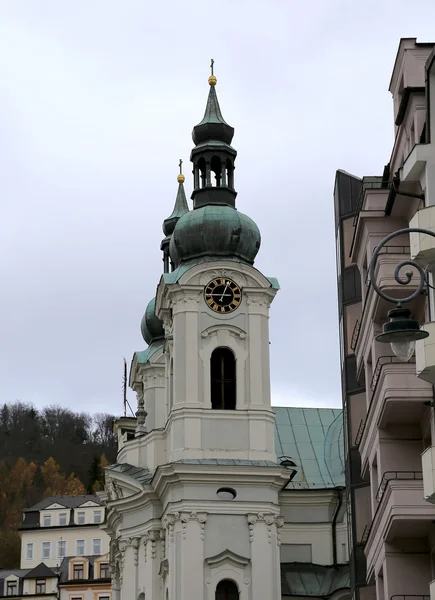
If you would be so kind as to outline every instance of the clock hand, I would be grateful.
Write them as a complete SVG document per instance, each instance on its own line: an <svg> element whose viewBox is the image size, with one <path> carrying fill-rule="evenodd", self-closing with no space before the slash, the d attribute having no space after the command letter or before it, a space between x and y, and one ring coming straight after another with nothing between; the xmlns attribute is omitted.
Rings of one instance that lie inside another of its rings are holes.
<svg viewBox="0 0 435 600"><path fill-rule="evenodd" d="M228 289L229 284L227 281L226 286L224 290L220 299L221 302L223 298L226 294L227 289Z"/></svg>
<svg viewBox="0 0 435 600"><path fill-rule="evenodd" d="M224 297L230 297L233 295L231 294L212 294L214 293L210 294L212 297L216 296L220 296L221 298Z"/></svg>

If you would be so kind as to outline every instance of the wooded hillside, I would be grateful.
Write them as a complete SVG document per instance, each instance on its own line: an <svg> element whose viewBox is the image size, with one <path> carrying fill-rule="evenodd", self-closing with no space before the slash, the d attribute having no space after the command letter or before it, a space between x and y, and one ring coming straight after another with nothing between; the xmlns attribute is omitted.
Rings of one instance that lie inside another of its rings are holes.
<svg viewBox="0 0 435 600"><path fill-rule="evenodd" d="M0 568L18 568L20 561L20 543L18 529L21 523L23 510L51 495L75 495L95 492L102 488L103 478L103 467L115 461L116 455L116 440L112 430L113 415L102 413L92 415L85 413L77 413L59 406L47 407L39 411L30 405L17 402L12 404L4 404L0 410Z"/></svg>

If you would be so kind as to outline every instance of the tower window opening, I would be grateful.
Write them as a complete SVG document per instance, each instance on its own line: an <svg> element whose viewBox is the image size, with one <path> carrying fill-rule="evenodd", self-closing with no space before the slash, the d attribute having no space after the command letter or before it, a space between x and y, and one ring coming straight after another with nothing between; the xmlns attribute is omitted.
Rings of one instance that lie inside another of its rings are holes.
<svg viewBox="0 0 435 600"><path fill-rule="evenodd" d="M229 188L234 189L234 167L230 160L228 159L227 158L226 165L226 174L227 184Z"/></svg>
<svg viewBox="0 0 435 600"><path fill-rule="evenodd" d="M206 163L204 158L201 158L198 162L199 175L200 181L200 187L203 188L206 186Z"/></svg>
<svg viewBox="0 0 435 600"><path fill-rule="evenodd" d="M235 410L236 406L236 361L233 352L227 348L216 348L213 352L211 358L211 399L212 409L225 410Z"/></svg>
<svg viewBox="0 0 435 600"><path fill-rule="evenodd" d="M222 172L221 161L219 157L214 155L211 161L211 171L214 173L215 177L215 186L220 188L221 184L221 180Z"/></svg>
<svg viewBox="0 0 435 600"><path fill-rule="evenodd" d="M215 600L239 600L239 593L236 585L233 581L229 580L223 580L218 583L216 590Z"/></svg>

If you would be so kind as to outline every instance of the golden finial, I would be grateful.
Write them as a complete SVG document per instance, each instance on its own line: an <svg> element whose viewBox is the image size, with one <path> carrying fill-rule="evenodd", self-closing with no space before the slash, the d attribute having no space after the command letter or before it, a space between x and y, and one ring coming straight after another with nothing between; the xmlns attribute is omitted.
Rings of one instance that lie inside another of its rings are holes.
<svg viewBox="0 0 435 600"><path fill-rule="evenodd" d="M211 70L211 74L209 78L208 77L208 82L210 86L215 86L217 82L217 78L214 75L214 68L213 70L214 63L214 59L211 59L211 62L210 66Z"/></svg>
<svg viewBox="0 0 435 600"><path fill-rule="evenodd" d="M183 163L182 159L180 159L179 164L180 173L179 174L177 177L177 182L180 183L184 183L185 179L185 177L182 173L182 163Z"/></svg>

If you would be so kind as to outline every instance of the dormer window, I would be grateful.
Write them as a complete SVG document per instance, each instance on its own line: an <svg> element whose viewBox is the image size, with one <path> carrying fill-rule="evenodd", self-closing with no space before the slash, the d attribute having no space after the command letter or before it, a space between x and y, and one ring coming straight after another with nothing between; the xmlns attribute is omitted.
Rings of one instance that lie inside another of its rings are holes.
<svg viewBox="0 0 435 600"><path fill-rule="evenodd" d="M36 579L36 594L45 594L46 592L46 579Z"/></svg>
<svg viewBox="0 0 435 600"><path fill-rule="evenodd" d="M17 595L18 591L18 583L16 580L12 580L7 582L7 594L8 596L12 596Z"/></svg>
<svg viewBox="0 0 435 600"><path fill-rule="evenodd" d="M73 579L76 580L80 580L84 579L84 564L82 563L77 563L73 565Z"/></svg>
<svg viewBox="0 0 435 600"><path fill-rule="evenodd" d="M94 523L98 524L102 522L102 511L100 510L94 510L94 514L93 512L94 518Z"/></svg>
<svg viewBox="0 0 435 600"><path fill-rule="evenodd" d="M46 527L50 527L51 525L51 515L44 515L43 518L43 526Z"/></svg>
<svg viewBox="0 0 435 600"><path fill-rule="evenodd" d="M77 524L81 525L85 524L85 512L83 511L79 511L77 514Z"/></svg>
<svg viewBox="0 0 435 600"><path fill-rule="evenodd" d="M109 564L110 563L101 563L100 566L100 577L101 579L105 579L110 577Z"/></svg>
<svg viewBox="0 0 435 600"><path fill-rule="evenodd" d="M67 513L60 513L59 516L59 526L66 526L67 524Z"/></svg>

